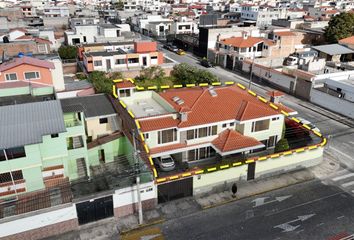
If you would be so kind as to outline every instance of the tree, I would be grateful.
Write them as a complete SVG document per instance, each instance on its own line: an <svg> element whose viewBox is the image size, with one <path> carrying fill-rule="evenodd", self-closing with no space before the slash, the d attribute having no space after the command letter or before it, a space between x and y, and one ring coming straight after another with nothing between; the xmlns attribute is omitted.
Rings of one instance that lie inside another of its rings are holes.
<svg viewBox="0 0 354 240"><path fill-rule="evenodd" d="M77 50L75 46L61 46L58 50L59 56L63 59L75 59L77 55Z"/></svg>
<svg viewBox="0 0 354 240"><path fill-rule="evenodd" d="M190 84L209 83L214 82L218 80L217 77L208 71L199 69L196 67L189 65L185 63L182 63L178 65L175 65L171 73L171 74L174 78L174 83L177 84L183 84L181 85Z"/></svg>
<svg viewBox="0 0 354 240"><path fill-rule="evenodd" d="M113 73L107 74L104 72L98 71L94 71L90 73L88 77L88 81L92 83L96 91L96 92L101 93L112 94L112 88L113 80L116 79L122 78L122 74L120 73Z"/></svg>
<svg viewBox="0 0 354 240"><path fill-rule="evenodd" d="M279 140L275 147L275 151L274 149L275 152L280 152L288 150L290 148L288 142L286 138L281 138L283 139Z"/></svg>
<svg viewBox="0 0 354 240"><path fill-rule="evenodd" d="M324 35L326 39L329 43L334 43L338 42L338 40L345 38L350 37L354 35L354 14L352 13L343 12L338 15L332 17L329 22L327 28L326 26Z"/></svg>
<svg viewBox="0 0 354 240"><path fill-rule="evenodd" d="M114 3L114 8L117 10L123 10L124 8L124 4L122 0L117 1L119 2Z"/></svg>
<svg viewBox="0 0 354 240"><path fill-rule="evenodd" d="M140 75L135 79L138 81L139 81L143 82L149 80L155 80L159 82L161 82L164 77L165 77L165 73L163 69L159 66L151 66L140 71Z"/></svg>

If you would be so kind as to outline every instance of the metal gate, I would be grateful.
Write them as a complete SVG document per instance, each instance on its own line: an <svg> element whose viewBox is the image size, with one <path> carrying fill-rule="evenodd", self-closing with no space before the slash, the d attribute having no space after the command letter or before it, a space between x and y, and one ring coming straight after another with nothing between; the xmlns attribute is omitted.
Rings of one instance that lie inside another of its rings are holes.
<svg viewBox="0 0 354 240"><path fill-rule="evenodd" d="M173 200L193 195L193 178L186 178L184 179L167 183L158 185L157 189L158 191L158 203L162 203Z"/></svg>
<svg viewBox="0 0 354 240"><path fill-rule="evenodd" d="M113 200L112 196L107 196L109 197L105 197L84 202L83 202L76 204L76 210L77 210L79 225L84 224L113 216Z"/></svg>
<svg viewBox="0 0 354 240"><path fill-rule="evenodd" d="M255 170L256 164L254 161L253 163L249 163L248 165L247 180L253 180L255 177Z"/></svg>

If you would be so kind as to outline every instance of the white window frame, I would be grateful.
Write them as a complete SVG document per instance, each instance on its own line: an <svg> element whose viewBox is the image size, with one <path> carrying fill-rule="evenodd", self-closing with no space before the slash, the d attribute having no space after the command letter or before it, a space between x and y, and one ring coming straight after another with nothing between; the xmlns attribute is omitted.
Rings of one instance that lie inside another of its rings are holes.
<svg viewBox="0 0 354 240"><path fill-rule="evenodd" d="M25 81L26 80L37 80L41 78L40 72L38 71L28 71L30 72L25 72L23 73ZM26 78L26 73L33 73L33 72L38 74L38 77L34 78L29 78L31 79Z"/></svg>
<svg viewBox="0 0 354 240"><path fill-rule="evenodd" d="M18 73L13 72L15 73L6 73L5 76L5 81L10 82L15 81L19 81L17 74ZM16 76L16 80L8 80L7 76L12 74L15 74Z"/></svg>

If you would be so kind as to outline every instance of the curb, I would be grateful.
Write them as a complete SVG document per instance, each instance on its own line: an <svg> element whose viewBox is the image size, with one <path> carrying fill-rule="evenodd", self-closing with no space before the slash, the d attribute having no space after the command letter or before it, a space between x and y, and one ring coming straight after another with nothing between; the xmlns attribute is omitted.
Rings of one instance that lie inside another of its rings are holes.
<svg viewBox="0 0 354 240"><path fill-rule="evenodd" d="M284 188L290 186L306 182L310 181L316 178L314 176L310 178L305 180L299 181L289 185L278 187L267 190L260 192L254 193L256 194L252 194L245 196L241 197L237 197L233 199L227 200L223 202L209 205L205 206L202 206L202 210L206 210L212 208L213 208L227 204L233 202L243 199L262 194L272 191Z"/></svg>
<svg viewBox="0 0 354 240"><path fill-rule="evenodd" d="M166 220L163 218L159 219L158 219L154 221L148 223L144 223L135 227L134 228L122 231L120 231L120 234L123 235L127 234L132 231L139 230L137 229L142 229L148 227L159 224L164 222Z"/></svg>

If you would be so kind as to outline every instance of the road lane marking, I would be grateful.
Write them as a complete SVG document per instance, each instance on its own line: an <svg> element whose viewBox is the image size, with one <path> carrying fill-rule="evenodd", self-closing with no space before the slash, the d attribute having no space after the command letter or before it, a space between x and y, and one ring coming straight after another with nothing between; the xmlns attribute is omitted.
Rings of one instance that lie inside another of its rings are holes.
<svg viewBox="0 0 354 240"><path fill-rule="evenodd" d="M347 193L344 191L340 191L342 192L339 192L323 197L316 199L300 204L287 208L281 210L273 213L271 213L265 216L272 216L286 211L294 209L300 207L316 202L321 201L325 199L326 199L339 195Z"/></svg>
<svg viewBox="0 0 354 240"><path fill-rule="evenodd" d="M344 187L347 187L353 185L354 185L354 181L350 181L352 182L345 183L340 186Z"/></svg>
<svg viewBox="0 0 354 240"><path fill-rule="evenodd" d="M342 216L337 217L338 220L343 218L346 217L342 215Z"/></svg>
<svg viewBox="0 0 354 240"><path fill-rule="evenodd" d="M342 180L353 176L354 176L354 173L350 173L345 175L337 177L336 177L331 180L336 181Z"/></svg>

